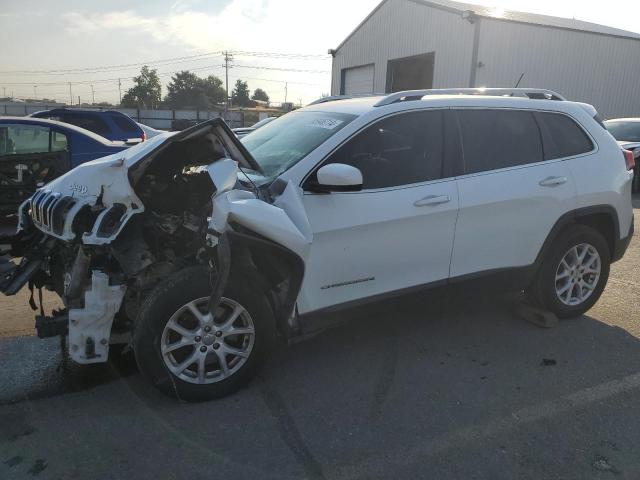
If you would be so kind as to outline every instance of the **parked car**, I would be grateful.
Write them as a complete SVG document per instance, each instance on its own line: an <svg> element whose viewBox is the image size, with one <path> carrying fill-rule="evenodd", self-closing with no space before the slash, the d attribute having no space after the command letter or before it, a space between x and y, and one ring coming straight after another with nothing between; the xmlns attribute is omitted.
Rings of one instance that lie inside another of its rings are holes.
<svg viewBox="0 0 640 480"><path fill-rule="evenodd" d="M138 126L142 129L145 135L146 139L149 139L154 137L160 134L165 133L165 131L156 129L148 126L141 123L136 122Z"/></svg>
<svg viewBox="0 0 640 480"><path fill-rule="evenodd" d="M278 117L268 117L254 124L253 126L249 127L234 128L233 131L238 137L238 138L242 138L252 132L266 125Z"/></svg>
<svg viewBox="0 0 640 480"><path fill-rule="evenodd" d="M120 112L112 110L99 110L57 108L49 110L37 112L29 115L34 118L44 118L51 119L66 123L72 124L90 131L112 141L121 141L132 144L146 140L146 136L144 130L132 119L126 115Z"/></svg>
<svg viewBox="0 0 640 480"><path fill-rule="evenodd" d="M606 127L618 142L622 148L633 152L636 163L633 187L633 192L640 192L640 118L622 118L609 120L604 122Z"/></svg>
<svg viewBox="0 0 640 480"><path fill-rule="evenodd" d="M15 214L19 205L28 198L39 188L78 165L97 158L113 154L128 147L121 142L112 142L87 130L68 124L50 120L25 117L0 117L0 215Z"/></svg>
<svg viewBox="0 0 640 480"><path fill-rule="evenodd" d="M116 155L80 166L41 189L20 208L21 227L12 241L11 255L22 260L16 266L5 257L2 291L12 295L29 281L58 292L68 310L37 319L39 336L68 335L70 358L81 364L106 362L110 343L129 342L142 372L163 392L190 401L219 397L237 390L253 376L279 338L290 340L325 326L333 318L325 313L428 288L476 280L508 289L525 290L529 301L562 317L580 316L595 304L607 283L610 264L623 257L634 229L630 194L633 160L598 122L593 106L565 101L529 99L540 91L513 89L506 98L502 90L485 90L482 95L433 95L432 91L394 93L384 97L326 102L300 109L266 125L240 142L222 119L214 119L178 133L163 135Z"/></svg>

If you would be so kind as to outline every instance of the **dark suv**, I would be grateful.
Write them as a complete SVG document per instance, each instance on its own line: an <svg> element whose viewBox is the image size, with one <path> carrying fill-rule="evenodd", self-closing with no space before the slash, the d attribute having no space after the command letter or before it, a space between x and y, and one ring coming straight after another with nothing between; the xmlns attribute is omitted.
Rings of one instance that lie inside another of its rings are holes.
<svg viewBox="0 0 640 480"><path fill-rule="evenodd" d="M34 113L30 117L51 119L78 126L113 141L123 141L129 143L133 143L146 140L146 135L136 122L126 115L118 111L106 110L90 110L58 108Z"/></svg>

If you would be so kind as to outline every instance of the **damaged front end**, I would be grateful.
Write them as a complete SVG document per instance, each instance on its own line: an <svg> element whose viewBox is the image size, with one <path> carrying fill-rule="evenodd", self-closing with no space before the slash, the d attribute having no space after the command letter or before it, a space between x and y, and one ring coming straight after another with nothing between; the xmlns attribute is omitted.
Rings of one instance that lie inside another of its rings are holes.
<svg viewBox="0 0 640 480"><path fill-rule="evenodd" d="M261 169L223 121L215 119L179 133L162 135L131 149L80 166L40 189L20 207L17 234L3 241L6 254L0 258L0 289L7 295L13 295L26 285L33 290L43 288L56 292L64 303L64 310L45 316L42 310L36 321L39 337L69 334L69 356L79 364L105 362L108 357L110 343L130 343L138 315L150 292L166 279L180 271L199 265L210 268L213 279L208 312L216 312L230 274L253 276L268 299L281 334L288 336L296 334L295 305L311 240L309 226L302 211L301 190L293 184L282 185L268 193L238 179L241 167L257 172Z"/></svg>

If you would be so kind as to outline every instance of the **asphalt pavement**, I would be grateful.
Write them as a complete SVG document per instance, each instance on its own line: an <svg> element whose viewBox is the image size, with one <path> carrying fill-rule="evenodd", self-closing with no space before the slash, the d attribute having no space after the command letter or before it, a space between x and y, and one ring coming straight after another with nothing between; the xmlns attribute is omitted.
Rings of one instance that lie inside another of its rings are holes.
<svg viewBox="0 0 640 480"><path fill-rule="evenodd" d="M637 232L624 260L614 265L605 295L587 315L545 330L525 321L514 313L518 295L488 295L472 291L414 297L351 313L348 323L278 352L256 380L235 395L208 403L186 404L164 397L149 385L126 356L106 366L80 367L63 360L58 339L38 340L20 322L0 342L0 479L125 479L271 479L463 478L468 479L640 479L640 239ZM640 199L635 201L636 225L640 225ZM10 305L0 304L4 317Z"/></svg>

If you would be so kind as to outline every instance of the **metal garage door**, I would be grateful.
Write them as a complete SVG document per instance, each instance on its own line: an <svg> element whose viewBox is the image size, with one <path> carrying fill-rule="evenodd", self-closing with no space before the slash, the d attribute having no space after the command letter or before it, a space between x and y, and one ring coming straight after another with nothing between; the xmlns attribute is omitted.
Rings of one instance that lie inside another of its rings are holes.
<svg viewBox="0 0 640 480"><path fill-rule="evenodd" d="M343 70L343 94L347 95L350 94L368 94L373 93L374 69L374 64L364 66L351 68Z"/></svg>

